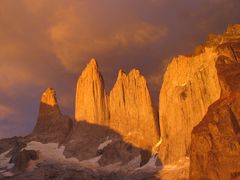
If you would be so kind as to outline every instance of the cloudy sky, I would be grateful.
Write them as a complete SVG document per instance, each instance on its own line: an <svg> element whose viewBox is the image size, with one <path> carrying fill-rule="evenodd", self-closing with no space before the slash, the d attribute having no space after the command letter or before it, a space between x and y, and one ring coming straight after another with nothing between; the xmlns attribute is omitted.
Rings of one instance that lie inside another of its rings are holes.
<svg viewBox="0 0 240 180"><path fill-rule="evenodd" d="M164 68L173 56L180 54L190 54L196 45L204 42L209 32L216 33L222 33L230 23L240 23L240 0L200 0L196 1L190 0L0 0L0 138L15 135L23 135L29 133L33 127L36 120L41 93L48 87L56 89L60 105L63 112L72 116L74 112L75 85L79 75L90 58L96 58L103 74L108 91L111 89L116 78L117 69L121 68L128 72L133 67L139 68L146 77L154 99L157 99Z"/></svg>

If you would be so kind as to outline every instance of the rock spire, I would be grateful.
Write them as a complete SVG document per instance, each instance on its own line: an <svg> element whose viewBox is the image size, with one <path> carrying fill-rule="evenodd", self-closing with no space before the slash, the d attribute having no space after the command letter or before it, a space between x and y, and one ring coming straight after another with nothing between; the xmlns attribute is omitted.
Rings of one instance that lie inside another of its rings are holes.
<svg viewBox="0 0 240 180"><path fill-rule="evenodd" d="M159 140L159 136L158 121L156 112L153 107L151 99L147 85L146 80L141 74L139 70L133 69L129 74L125 74L122 70L119 71L117 80L110 94L109 103L111 118L110 123L110 127L114 129L121 134L123 134L128 141L142 147L150 147L155 144Z"/></svg>
<svg viewBox="0 0 240 180"><path fill-rule="evenodd" d="M104 82L102 76L99 71L98 66L98 65L95 59L92 59L83 71L77 83L76 97L76 101L75 116L76 121L86 121L90 123L93 123L103 125L107 125L108 123L109 116L108 103L108 99L106 91L104 86Z"/></svg>
<svg viewBox="0 0 240 180"><path fill-rule="evenodd" d="M75 115L76 121L84 120L90 123L92 123L106 126L113 129L122 135L125 139L127 141L138 146L146 148L151 148L159 139L159 132L157 112L154 110L149 92L145 78L141 74L139 70L133 69L128 75L121 70L119 71L116 83L110 93L110 96L108 97L104 86L104 82L95 59L93 59L83 71L78 81L76 96L76 111Z"/></svg>
<svg viewBox="0 0 240 180"><path fill-rule="evenodd" d="M56 92L52 88L48 88L42 95L39 109L39 113L37 122L33 132L34 137L38 139L36 140L47 142L59 142L63 141L70 131L72 127L72 121L69 117L62 115L62 114L58 105L56 96Z"/></svg>

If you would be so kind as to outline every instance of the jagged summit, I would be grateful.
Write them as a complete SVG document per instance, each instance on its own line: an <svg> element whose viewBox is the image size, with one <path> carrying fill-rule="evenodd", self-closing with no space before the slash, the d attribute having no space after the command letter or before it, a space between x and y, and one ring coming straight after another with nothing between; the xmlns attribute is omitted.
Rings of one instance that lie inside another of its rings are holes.
<svg viewBox="0 0 240 180"><path fill-rule="evenodd" d="M42 95L41 99L41 103L43 103L47 105L52 106L58 105L56 95L56 91L52 88L47 88L46 90Z"/></svg>
<svg viewBox="0 0 240 180"><path fill-rule="evenodd" d="M101 74L99 70L98 64L96 59L92 58L86 66L82 72L81 75L82 78L89 77L96 79L100 79L98 80L103 81Z"/></svg>
<svg viewBox="0 0 240 180"><path fill-rule="evenodd" d="M229 25L226 31L222 34L214 34L212 33L208 35L208 37L207 41L203 46L203 47L207 46L208 47L215 47L225 43L228 42L228 43L233 42L239 42L240 36L240 24L232 24L234 25Z"/></svg>
<svg viewBox="0 0 240 180"><path fill-rule="evenodd" d="M121 69L118 71L118 75L117 80L121 79L122 78L127 76L125 72Z"/></svg>
<svg viewBox="0 0 240 180"><path fill-rule="evenodd" d="M113 88L110 93L109 101L110 115L111 117L109 126L124 136L127 141L132 143L140 147L149 148L155 144L159 139L159 132L157 118L154 108L153 108L151 99L145 78L141 74L139 70L133 69L127 74L121 70L119 71L117 80ZM148 136L153 137L149 139Z"/></svg>
<svg viewBox="0 0 240 180"><path fill-rule="evenodd" d="M94 69L98 69L98 64L96 59L94 58L92 58L87 65L87 69L90 68Z"/></svg>
<svg viewBox="0 0 240 180"><path fill-rule="evenodd" d="M232 35L230 36L240 35L240 24L233 24L229 25L225 33L225 35Z"/></svg>
<svg viewBox="0 0 240 180"><path fill-rule="evenodd" d="M129 72L129 77L134 77L135 78L141 76L140 70L135 68L133 69Z"/></svg>
<svg viewBox="0 0 240 180"><path fill-rule="evenodd" d="M121 68L118 72L118 75L117 80L119 80L125 78L134 78L143 77L145 79L142 75L139 69L133 68L135 69L132 69L127 75Z"/></svg>

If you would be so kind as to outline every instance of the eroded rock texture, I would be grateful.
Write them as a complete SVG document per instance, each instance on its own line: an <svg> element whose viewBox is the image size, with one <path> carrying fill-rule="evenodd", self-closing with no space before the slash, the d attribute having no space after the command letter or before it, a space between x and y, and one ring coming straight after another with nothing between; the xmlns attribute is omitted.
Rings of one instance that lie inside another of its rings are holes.
<svg viewBox="0 0 240 180"><path fill-rule="evenodd" d="M197 49L194 55L189 57L181 56L174 58L170 65L169 65L165 74L163 83L160 94L160 122L162 143L160 147L160 159L166 163L170 163L176 161L185 156L189 155L191 132L194 126L196 126L202 119L207 112L209 106L220 98L221 94L228 92L228 87L223 87L222 81L218 72L220 67L216 66L218 60L225 56L226 56L225 61L232 57L236 62L236 54L239 54L239 51L233 51L234 43L239 42L240 29L238 24L234 26L229 26L227 32L222 35L210 35L207 43L197 48ZM229 43L230 41L229 47L223 44Z"/></svg>
<svg viewBox="0 0 240 180"><path fill-rule="evenodd" d="M154 110L149 92L147 85L146 80L141 74L139 70L134 69L127 75L120 69L117 80L110 94L110 103L109 103L111 119L110 122L110 127L112 128L124 136L127 141L137 145L141 147L150 148L159 141L159 132L157 114Z"/></svg>
<svg viewBox="0 0 240 180"><path fill-rule="evenodd" d="M221 98L212 105L210 106L206 115L202 121L193 129L192 134L191 152L190 161L190 179L239 179L240 177L240 100L240 38L237 42L225 43L218 47L219 56L217 61L216 66L222 91Z"/></svg>
<svg viewBox="0 0 240 180"><path fill-rule="evenodd" d="M32 134L34 138L37 138L37 140L47 142L59 142L63 141L70 131L72 127L72 121L69 117L62 115L62 114L58 105L56 96L56 92L52 88L48 88L43 94L41 98L41 101L39 111L38 119L35 127Z"/></svg>
<svg viewBox="0 0 240 180"><path fill-rule="evenodd" d="M102 125L108 125L109 115L108 102L107 95L105 90L104 83L103 79L99 71L97 63L95 59L92 59L85 69L83 71L78 81L77 85L76 96L76 100L75 119L78 121L88 121L86 122Z"/></svg>
<svg viewBox="0 0 240 180"><path fill-rule="evenodd" d="M240 178L240 129L239 125L240 121L240 94L236 95L219 100L210 107L208 112L201 123L193 130L192 138L190 162L190 179L223 179L221 180L230 179L236 179Z"/></svg>

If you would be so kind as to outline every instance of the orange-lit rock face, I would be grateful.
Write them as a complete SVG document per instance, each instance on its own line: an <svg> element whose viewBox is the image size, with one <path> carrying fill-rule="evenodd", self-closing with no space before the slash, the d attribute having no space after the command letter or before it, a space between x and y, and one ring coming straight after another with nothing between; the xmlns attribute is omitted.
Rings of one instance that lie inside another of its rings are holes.
<svg viewBox="0 0 240 180"><path fill-rule="evenodd" d="M141 75L139 70L133 69L128 75L120 70L118 76L117 80L110 94L109 103L111 119L110 122L110 127L114 129L124 135L126 140L142 147L150 147L158 142L159 138L159 131L157 119L157 115L153 108L151 99L145 78Z"/></svg>
<svg viewBox="0 0 240 180"><path fill-rule="evenodd" d="M174 59L168 67L164 77L164 81L161 89L159 103L160 101L160 122L162 143L160 147L160 156L165 163L174 162L188 154L191 138L191 134L192 128L198 124L206 113L209 105L210 105L220 97L220 87L215 66L215 61L217 57L217 53L214 48L206 48L204 53L193 57L188 57L180 56Z"/></svg>
<svg viewBox="0 0 240 180"><path fill-rule="evenodd" d="M48 105L53 107L58 105L57 102L55 89L54 91L52 88L48 88L43 94L41 98L41 103Z"/></svg>
<svg viewBox="0 0 240 180"><path fill-rule="evenodd" d="M107 125L108 123L109 116L108 103L107 95L105 89L103 80L101 75L98 69L98 67L97 63L95 59L92 59L82 73L79 79L77 84L76 97L76 102L75 117L76 121L83 121L85 120L91 123L99 124L103 125Z"/></svg>
<svg viewBox="0 0 240 180"><path fill-rule="evenodd" d="M56 93L52 88L48 88L42 95L39 110L39 118L40 120L43 119L47 121L49 118L50 116L50 119L57 117L61 115L61 112L57 102Z"/></svg>
<svg viewBox="0 0 240 180"><path fill-rule="evenodd" d="M104 88L103 80L95 60L91 60L80 76L77 86L76 99L76 110L75 115L76 121L88 121L86 122L107 126L113 129L122 135L126 141L138 146L150 149L159 139L159 127L157 117L157 115L152 106L151 98L148 90L145 78L141 75L139 70L134 69L127 75L120 69L117 80L111 92L109 97L108 97Z"/></svg>
<svg viewBox="0 0 240 180"><path fill-rule="evenodd" d="M196 126L202 119L207 112L209 106L214 102L220 98L221 94L228 92L229 86L223 86L221 75L218 73L220 66L217 66L218 59L223 56L227 56L226 60L230 58L236 57L239 51L232 53L233 43L230 48L222 47L225 42L235 42L239 41L239 26L230 26L225 34L221 36L215 36L209 39L203 48L202 52L194 56L188 57L181 56L174 58L172 62L168 67L164 76L164 80L160 94L160 122L162 143L160 147L160 158L166 163L168 163L176 161L182 157L190 155L189 154L191 132L194 126Z"/></svg>

